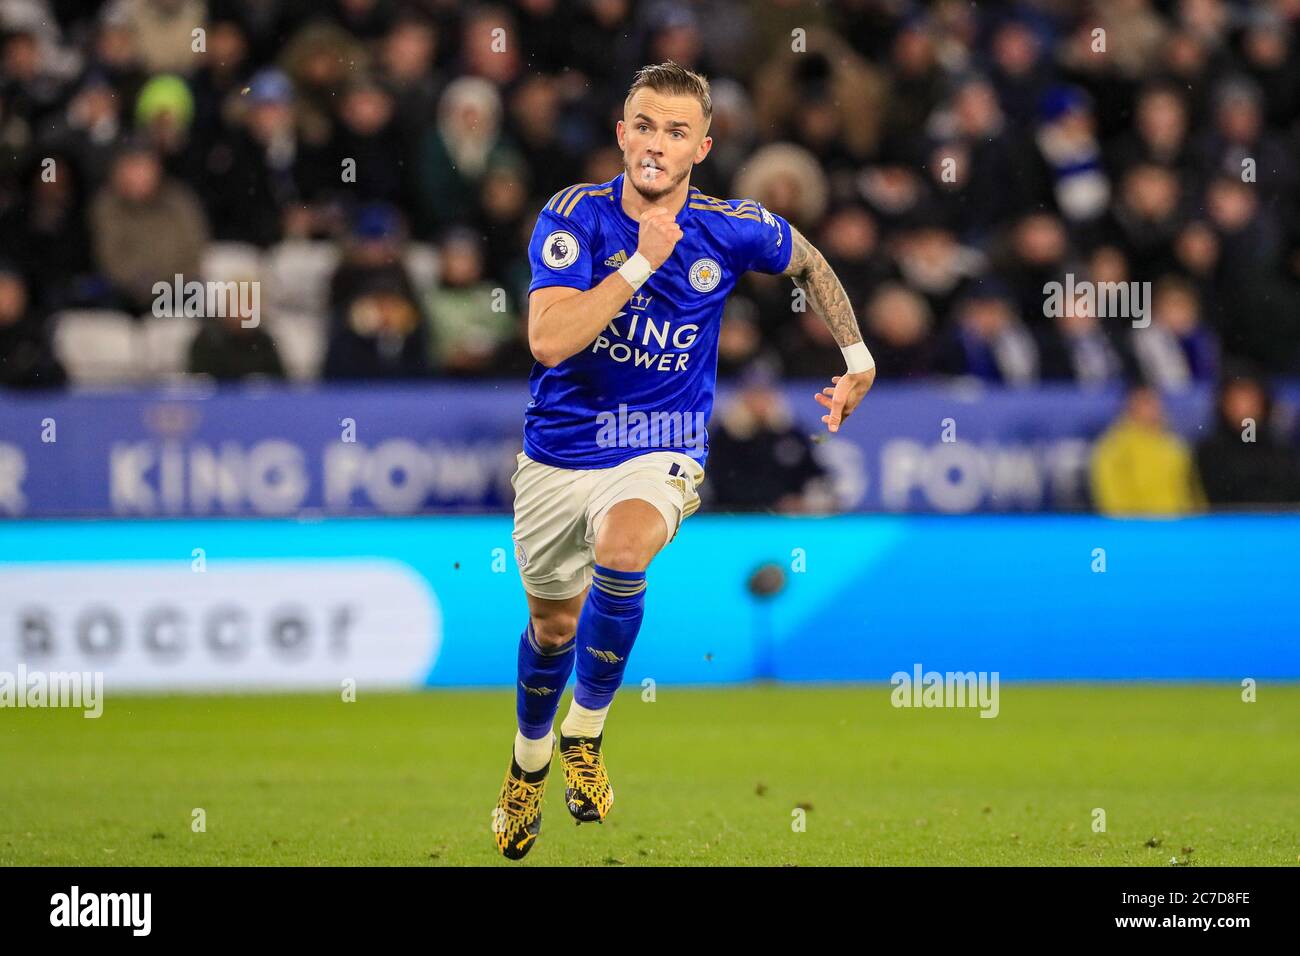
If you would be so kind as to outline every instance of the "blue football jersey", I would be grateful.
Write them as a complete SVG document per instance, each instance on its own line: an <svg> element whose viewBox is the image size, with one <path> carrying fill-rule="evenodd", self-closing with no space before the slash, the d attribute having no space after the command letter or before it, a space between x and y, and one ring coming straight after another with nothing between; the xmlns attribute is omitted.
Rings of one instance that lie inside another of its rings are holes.
<svg viewBox="0 0 1300 956"><path fill-rule="evenodd" d="M530 458L559 468L606 468L649 451L672 450L684 453L704 465L708 450L706 428L714 400L719 329L725 301L743 272L781 273L789 263L792 243L789 222L753 201L710 198L693 186L676 220L684 235L665 262L589 345L551 369L535 363L530 375L531 400L525 414L524 449ZM622 173L609 183L574 185L557 193L540 213L529 246L532 291L553 285L587 291L616 271L638 248L638 223L623 210L621 200L624 177Z"/></svg>

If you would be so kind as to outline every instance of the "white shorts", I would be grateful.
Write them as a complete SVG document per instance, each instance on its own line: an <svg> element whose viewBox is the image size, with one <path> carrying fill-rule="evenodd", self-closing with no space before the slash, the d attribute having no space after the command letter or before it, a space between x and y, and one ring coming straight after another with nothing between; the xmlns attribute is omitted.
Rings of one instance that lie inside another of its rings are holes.
<svg viewBox="0 0 1300 956"><path fill-rule="evenodd" d="M619 501L641 498L655 507L662 516L671 542L683 520L698 509L700 502L697 489L705 474L701 466L687 455L669 450L641 454L613 467L598 469L564 469L537 462L522 452L517 457L518 467L511 481L515 491L513 536L516 560L526 593L543 599L564 600L583 592L591 582L595 539L607 511Z"/></svg>

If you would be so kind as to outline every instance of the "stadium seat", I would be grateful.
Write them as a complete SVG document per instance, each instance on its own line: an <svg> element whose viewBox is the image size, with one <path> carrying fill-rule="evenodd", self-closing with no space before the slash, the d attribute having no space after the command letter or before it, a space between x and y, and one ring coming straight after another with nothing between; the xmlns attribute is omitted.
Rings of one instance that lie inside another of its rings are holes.
<svg viewBox="0 0 1300 956"><path fill-rule="evenodd" d="M285 240L268 251L264 275L263 308L323 314L327 308L329 283L340 257L339 249L332 241Z"/></svg>
<svg viewBox="0 0 1300 956"><path fill-rule="evenodd" d="M176 378L189 372L189 349L202 320L192 316L163 317L147 316L142 320L141 333L149 374L158 379Z"/></svg>
<svg viewBox="0 0 1300 956"><path fill-rule="evenodd" d="M274 340L289 379L296 381L315 381L319 376L327 346L324 315L288 312L275 314L268 324L267 330Z"/></svg>
<svg viewBox="0 0 1300 956"><path fill-rule="evenodd" d="M203 280L227 282L232 281L254 281L262 278L262 251L256 246L248 243L230 242L210 243L204 251L201 266Z"/></svg>
<svg viewBox="0 0 1300 956"><path fill-rule="evenodd" d="M133 383L145 378L148 368L140 329L129 314L108 310L72 310L55 314L53 342L56 355L66 370L71 381L77 384L92 384Z"/></svg>

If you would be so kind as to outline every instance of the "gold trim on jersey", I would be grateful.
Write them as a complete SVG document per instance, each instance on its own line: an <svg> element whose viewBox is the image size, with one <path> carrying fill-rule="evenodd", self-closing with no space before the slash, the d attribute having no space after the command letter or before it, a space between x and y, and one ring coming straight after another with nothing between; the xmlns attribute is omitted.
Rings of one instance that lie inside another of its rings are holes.
<svg viewBox="0 0 1300 956"><path fill-rule="evenodd" d="M587 196L598 196L611 194L613 189L612 185L602 188L582 189L568 201L567 205L559 210L560 214L565 217L569 217L580 201Z"/></svg>
<svg viewBox="0 0 1300 956"><path fill-rule="evenodd" d="M703 193L693 187L689 199L693 202L707 202L723 208L732 209L729 201ZM738 204L733 211L751 211L758 212L760 208L756 201L748 199L738 200Z"/></svg>
<svg viewBox="0 0 1300 956"><path fill-rule="evenodd" d="M690 208L703 211L708 211L717 212L723 215L743 219L749 219L755 221L762 221L761 216L757 213L747 209L739 210L728 207L721 207L703 203L690 202Z"/></svg>
<svg viewBox="0 0 1300 956"><path fill-rule="evenodd" d="M594 184L585 183L567 187L556 194L551 200L546 207L547 210L557 210L565 204L570 196L577 190L593 186Z"/></svg>

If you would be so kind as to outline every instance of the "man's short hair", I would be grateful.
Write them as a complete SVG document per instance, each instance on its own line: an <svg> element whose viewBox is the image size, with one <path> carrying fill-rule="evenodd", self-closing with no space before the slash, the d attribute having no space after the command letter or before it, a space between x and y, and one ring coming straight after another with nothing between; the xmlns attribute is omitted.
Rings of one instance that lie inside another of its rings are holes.
<svg viewBox="0 0 1300 956"><path fill-rule="evenodd" d="M703 76L670 60L660 64L643 66L636 74L625 99L625 107L637 90L645 88L666 95L695 97L700 104L706 131L711 121L712 105L709 81Z"/></svg>

